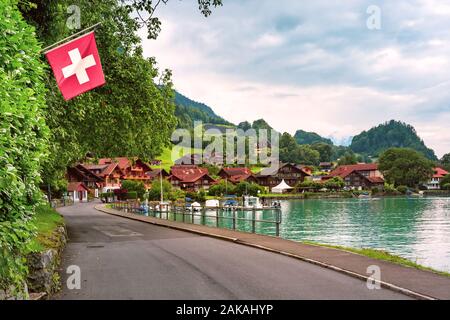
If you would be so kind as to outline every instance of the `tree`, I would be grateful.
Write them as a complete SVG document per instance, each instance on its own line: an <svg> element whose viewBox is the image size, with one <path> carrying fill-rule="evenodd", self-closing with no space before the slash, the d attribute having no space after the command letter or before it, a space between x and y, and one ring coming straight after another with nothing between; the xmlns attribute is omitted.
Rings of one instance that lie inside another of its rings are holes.
<svg viewBox="0 0 450 320"><path fill-rule="evenodd" d="M442 189L447 190L449 189L448 186L450 183L450 174L447 175L441 180L440 185Z"/></svg>
<svg viewBox="0 0 450 320"><path fill-rule="evenodd" d="M346 152L338 161L338 165L350 165L357 164L358 162L358 160L356 156L353 152Z"/></svg>
<svg viewBox="0 0 450 320"><path fill-rule="evenodd" d="M31 220L35 212L36 206L42 201L42 194L38 188L41 181L40 170L47 153L47 144L48 130L43 117L45 105L44 65L40 60L40 46L34 35L34 29L25 22L17 7L17 0L1 0L0 5L0 116L0 273L0 290L8 291L12 285L19 295L24 287L24 283L27 271L23 257L33 236L33 229Z"/></svg>
<svg viewBox="0 0 450 320"><path fill-rule="evenodd" d="M332 145L326 143L320 142L316 143L315 143L310 147L313 149L319 152L320 156L320 162L330 162L332 159L333 152L333 148Z"/></svg>
<svg viewBox="0 0 450 320"><path fill-rule="evenodd" d="M420 184L429 180L433 173L434 164L419 152L412 149L404 148L392 148L382 153L379 159L379 168L383 173L388 182L397 186L403 185L414 188Z"/></svg>
<svg viewBox="0 0 450 320"><path fill-rule="evenodd" d="M252 196L258 196L258 195L263 193L264 192L264 188L254 183L250 183L243 181L239 183L238 183L235 188L235 194L239 196L247 195Z"/></svg>
<svg viewBox="0 0 450 320"><path fill-rule="evenodd" d="M161 30L161 22L158 18L154 16L155 11L161 3L167 4L168 0L134 0L125 6L131 11L136 11L137 17L140 27L146 26L148 33L148 39L156 39L158 35ZM217 7L222 5L222 0L198 0L199 9L204 16L207 17L212 13L211 7ZM126 1L124 0L121 1L126 3ZM149 17L145 17L146 14Z"/></svg>
<svg viewBox="0 0 450 320"><path fill-rule="evenodd" d="M159 179L155 179L152 183L151 189L149 190L148 194L149 200L155 201L159 201L161 198L161 182ZM162 183L163 196L165 200L166 199L170 198L170 194L172 191L172 185L167 180L163 180Z"/></svg>
<svg viewBox="0 0 450 320"><path fill-rule="evenodd" d="M223 196L229 194L234 194L236 191L236 187L231 183L224 180L222 180L216 184L210 187L208 191L208 194L212 196Z"/></svg>
<svg viewBox="0 0 450 320"><path fill-rule="evenodd" d="M341 189L345 187L345 183L343 179L340 177L333 177L333 178L326 181L324 187L325 185L325 188L333 190L337 190Z"/></svg>
<svg viewBox="0 0 450 320"><path fill-rule="evenodd" d="M135 181L125 180L123 181L122 182L122 189L127 191L128 192L136 192L137 196L139 199L143 199L144 193L145 195L146 189L144 183L141 181Z"/></svg>
<svg viewBox="0 0 450 320"><path fill-rule="evenodd" d="M137 34L140 24L129 15L134 8L117 0L94 1L82 0L76 2L83 14L82 27L90 26L100 21L102 25L96 32L97 43L107 81L106 85L84 94L68 102L64 101L57 87L52 73L49 69L46 76L46 83L48 87L46 121L51 130L50 156L44 167L44 181L56 187L64 177L66 167L81 160L88 151L99 157L137 156L143 159L149 159L161 153L163 147L170 144L170 136L176 124L174 110L171 74L168 70L161 72L157 69L155 60L143 57L140 39ZM48 46L74 32L65 27L67 7L74 2L69 0L52 1L34 0L36 8L24 11L27 20L36 26L40 40ZM143 6L142 10L149 9L149 1L137 1Z"/></svg>
<svg viewBox="0 0 450 320"><path fill-rule="evenodd" d="M444 168L445 170L450 171L450 153L446 154L445 154L440 161L440 162Z"/></svg>

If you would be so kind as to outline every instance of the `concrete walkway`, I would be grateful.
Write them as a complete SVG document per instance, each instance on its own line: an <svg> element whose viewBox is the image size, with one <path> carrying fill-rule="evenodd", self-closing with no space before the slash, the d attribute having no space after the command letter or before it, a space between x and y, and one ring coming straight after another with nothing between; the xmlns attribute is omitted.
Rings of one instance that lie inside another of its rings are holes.
<svg viewBox="0 0 450 320"><path fill-rule="evenodd" d="M374 259L346 251L300 243L275 237L254 234L224 229L214 228L200 225L188 224L132 214L108 208L102 204L95 207L99 211L126 218L175 229L186 231L230 241L240 244L278 253L305 261L361 279L365 280L371 275L367 273L368 266L377 265L381 271L381 286L397 291L418 299L429 299L450 300L450 278L435 273L402 266L388 262Z"/></svg>

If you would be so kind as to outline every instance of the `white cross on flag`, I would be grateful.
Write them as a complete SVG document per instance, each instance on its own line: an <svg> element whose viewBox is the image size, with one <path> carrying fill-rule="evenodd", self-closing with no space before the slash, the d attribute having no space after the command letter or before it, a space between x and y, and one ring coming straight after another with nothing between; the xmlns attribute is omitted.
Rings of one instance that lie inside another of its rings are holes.
<svg viewBox="0 0 450 320"><path fill-rule="evenodd" d="M68 42L47 52L46 56L51 66L59 88L65 100L69 100L83 93L105 84L104 76L95 40L94 31L83 36Z"/></svg>

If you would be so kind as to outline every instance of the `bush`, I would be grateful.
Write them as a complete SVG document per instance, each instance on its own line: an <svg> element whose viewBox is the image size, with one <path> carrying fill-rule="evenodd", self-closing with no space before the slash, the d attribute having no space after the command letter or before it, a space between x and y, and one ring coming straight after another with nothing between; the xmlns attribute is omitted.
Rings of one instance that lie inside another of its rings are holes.
<svg viewBox="0 0 450 320"><path fill-rule="evenodd" d="M398 186L397 189L397 191L401 193L402 194L406 194L408 190L408 187L404 186Z"/></svg>
<svg viewBox="0 0 450 320"><path fill-rule="evenodd" d="M138 199L138 195L136 191L130 191L132 192L128 192L125 194L126 200L134 200Z"/></svg>
<svg viewBox="0 0 450 320"><path fill-rule="evenodd" d="M39 189L41 164L46 155L48 130L43 117L43 112L45 105L44 68L41 61L40 47L35 37L33 28L26 24L17 8L17 0L1 0L0 5L0 112L0 268L0 290L9 291L12 287L17 290L17 294L24 293L24 283L27 272L24 256L29 246L34 229L30 221L35 212L36 207L43 199L42 194Z"/></svg>
<svg viewBox="0 0 450 320"><path fill-rule="evenodd" d="M220 182L210 187L208 193L211 196L223 196L227 194L235 194L236 190L236 187L231 183L224 180L221 180Z"/></svg>
<svg viewBox="0 0 450 320"><path fill-rule="evenodd" d="M384 189L385 193L390 194L394 194L398 193L398 192L394 185L393 184L385 183Z"/></svg>
<svg viewBox="0 0 450 320"><path fill-rule="evenodd" d="M442 185L441 189L442 188L444 190L450 190L450 183L449 183Z"/></svg>
<svg viewBox="0 0 450 320"><path fill-rule="evenodd" d="M377 187L373 187L371 190L371 194L374 195L375 195L380 193L380 189Z"/></svg>
<svg viewBox="0 0 450 320"><path fill-rule="evenodd" d="M129 192L136 192L137 196L136 198L138 198L143 199L145 192L146 194L146 189L144 183L141 181L136 181L124 180L123 182L122 180L121 188L128 191Z"/></svg>

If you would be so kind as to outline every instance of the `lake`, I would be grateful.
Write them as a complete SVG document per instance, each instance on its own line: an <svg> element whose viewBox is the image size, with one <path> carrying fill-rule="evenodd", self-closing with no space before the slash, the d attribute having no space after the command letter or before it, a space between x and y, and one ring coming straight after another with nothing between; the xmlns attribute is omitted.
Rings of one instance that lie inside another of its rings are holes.
<svg viewBox="0 0 450 320"><path fill-rule="evenodd" d="M438 270L450 272L450 198L442 197L405 198L383 198L374 200L360 199L341 199L291 200L281 201L282 222L280 229L281 237L292 240L305 241L359 248L370 248L383 250L408 259L422 265L431 267ZM259 223L255 226L257 233L275 235L275 229L274 224ZM256 213L257 219L271 219L275 214L271 211ZM251 223L238 221L237 228L244 231L251 231ZM231 221L226 221L219 223L223 227L231 228ZM206 218L206 224L215 225L215 218ZM238 216L251 218L251 213L242 213ZM222 213L227 216L232 213Z"/></svg>

